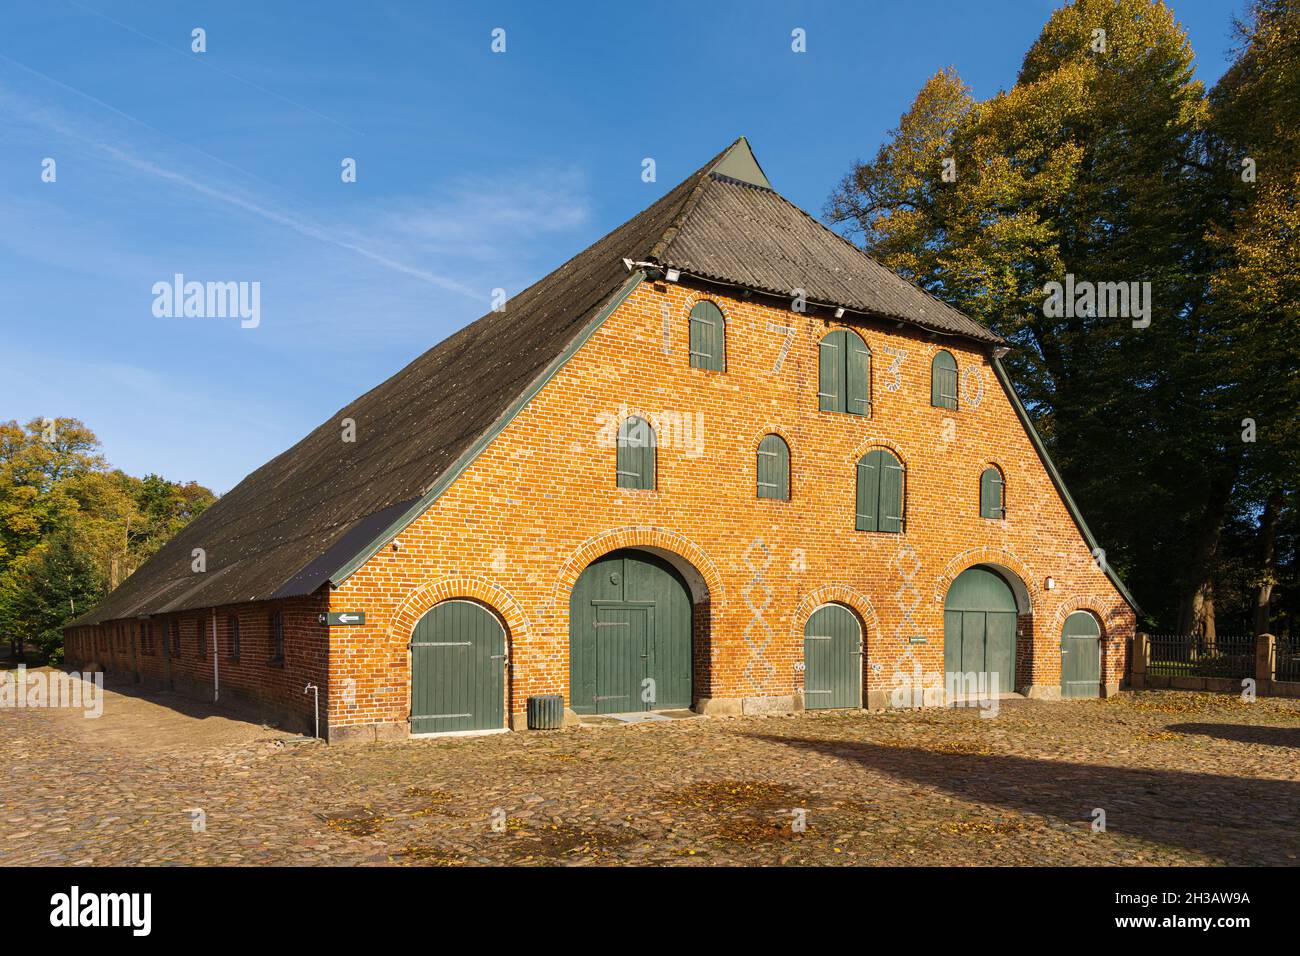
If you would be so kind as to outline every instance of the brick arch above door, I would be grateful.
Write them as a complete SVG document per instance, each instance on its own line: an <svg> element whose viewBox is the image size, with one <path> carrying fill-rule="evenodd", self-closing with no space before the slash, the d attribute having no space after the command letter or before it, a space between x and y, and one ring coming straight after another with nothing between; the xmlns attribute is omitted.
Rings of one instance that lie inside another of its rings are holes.
<svg viewBox="0 0 1300 956"><path fill-rule="evenodd" d="M397 607L390 620L386 634L391 641L408 641L417 622L432 608L448 600L460 598L476 601L487 606L502 619L511 646L518 642L527 640L530 630L528 618L522 607L507 591L487 581L470 576L454 576L425 583L411 590Z"/></svg>
<svg viewBox="0 0 1300 956"><path fill-rule="evenodd" d="M879 632L878 617L870 600L866 595L845 584L831 583L815 588L804 595L794 613L791 623L792 646L802 646L806 621L818 607L832 603L845 605L855 612L861 621L865 630L864 639L869 645Z"/></svg>
<svg viewBox="0 0 1300 956"><path fill-rule="evenodd" d="M671 561L674 557L689 564L704 584L704 594L692 593L695 603L709 603L720 609L725 605L725 591L720 573L712 560L698 545L676 532L650 526L633 526L605 531L586 540L574 550L561 566L552 597L555 606L566 608L570 592L585 568L602 555L621 549L643 549L660 555Z"/></svg>
<svg viewBox="0 0 1300 956"><path fill-rule="evenodd" d="M1019 609L1021 614L1032 613L1041 607L1042 591L1032 571L1024 561L1011 552L995 548L981 547L960 553L950 560L936 580L934 587L935 603L942 605L953 582L963 571L978 565L987 565L1004 569L1015 575L1026 593L1030 607ZM1014 594L1017 590L1016 582L1009 582Z"/></svg>

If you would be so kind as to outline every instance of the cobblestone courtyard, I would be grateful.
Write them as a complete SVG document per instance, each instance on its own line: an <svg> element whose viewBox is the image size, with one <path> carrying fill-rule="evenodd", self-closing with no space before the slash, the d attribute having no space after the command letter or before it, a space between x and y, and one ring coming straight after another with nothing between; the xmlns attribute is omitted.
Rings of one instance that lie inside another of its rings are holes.
<svg viewBox="0 0 1300 956"><path fill-rule="evenodd" d="M0 710L0 864L472 865L479 864L940 864L1297 864L1300 860L1300 702L1178 692L1124 694L1114 699L1057 703L1011 701L991 720L973 711L928 711L702 719L331 749L314 742L284 745L285 733L216 715L204 705L168 696L129 696L109 685L103 717L85 720L76 710ZM1105 833L1092 828L1096 808L1105 810ZM201 809L206 827L196 832L193 820Z"/></svg>

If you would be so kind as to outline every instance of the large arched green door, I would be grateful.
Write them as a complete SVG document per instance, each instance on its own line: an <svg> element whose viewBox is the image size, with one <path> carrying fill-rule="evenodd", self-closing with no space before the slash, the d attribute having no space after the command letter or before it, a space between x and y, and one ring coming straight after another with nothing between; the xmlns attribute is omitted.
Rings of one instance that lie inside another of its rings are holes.
<svg viewBox="0 0 1300 956"><path fill-rule="evenodd" d="M947 593L944 610L945 640L944 653L945 671L963 676L955 683L958 688L969 688L972 678L980 692L992 692L994 678L999 693L1013 692L1015 688L1015 655L1017 612L1014 595L1008 583L996 572L986 567L976 566L966 570L954 580Z"/></svg>
<svg viewBox="0 0 1300 956"><path fill-rule="evenodd" d="M412 668L411 734L498 729L504 727L505 632L498 618L482 605L464 600L451 600L438 605L425 614L415 626L410 644Z"/></svg>
<svg viewBox="0 0 1300 956"><path fill-rule="evenodd" d="M1081 698L1100 697L1100 627L1096 618L1086 611L1078 611L1069 615L1064 623L1061 642L1062 662L1061 692L1063 698Z"/></svg>
<svg viewBox="0 0 1300 956"><path fill-rule="evenodd" d="M817 609L809 618L805 627L804 650L804 702L807 709L848 708L861 707L863 634L859 620L851 610L839 604L828 604Z"/></svg>
<svg viewBox="0 0 1300 956"><path fill-rule="evenodd" d="M570 594L570 706L578 714L603 714L685 708L692 705L692 603L686 583L668 562L646 552L623 549L601 557L585 569Z"/></svg>

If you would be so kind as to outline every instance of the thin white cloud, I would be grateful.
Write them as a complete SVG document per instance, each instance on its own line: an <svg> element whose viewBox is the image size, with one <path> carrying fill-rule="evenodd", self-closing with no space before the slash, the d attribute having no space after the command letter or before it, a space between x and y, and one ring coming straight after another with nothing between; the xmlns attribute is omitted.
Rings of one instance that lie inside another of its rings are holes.
<svg viewBox="0 0 1300 956"><path fill-rule="evenodd" d="M485 298L482 291L473 289L456 280L407 264L375 250L369 242L334 231L299 214L282 211L261 201L246 197L233 190L209 185L183 173L166 167L55 117L46 110L30 108L21 111L24 119L35 122L59 134L89 145L128 168L165 181L220 204L236 208L302 235L357 254L386 268L421 280L435 286L478 300ZM124 116L120 111L64 84L58 84ZM13 111L13 96L3 96Z"/></svg>

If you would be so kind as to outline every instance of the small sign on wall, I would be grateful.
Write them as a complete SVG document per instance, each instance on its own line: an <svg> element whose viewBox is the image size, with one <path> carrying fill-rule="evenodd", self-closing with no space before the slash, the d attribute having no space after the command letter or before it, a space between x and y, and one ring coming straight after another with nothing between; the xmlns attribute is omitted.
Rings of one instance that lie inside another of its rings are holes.
<svg viewBox="0 0 1300 956"><path fill-rule="evenodd" d="M348 611L344 612L336 612L322 613L318 615L318 623L327 626L356 626L365 624L365 612L358 612Z"/></svg>

